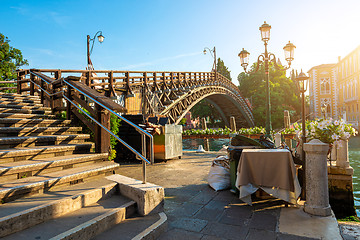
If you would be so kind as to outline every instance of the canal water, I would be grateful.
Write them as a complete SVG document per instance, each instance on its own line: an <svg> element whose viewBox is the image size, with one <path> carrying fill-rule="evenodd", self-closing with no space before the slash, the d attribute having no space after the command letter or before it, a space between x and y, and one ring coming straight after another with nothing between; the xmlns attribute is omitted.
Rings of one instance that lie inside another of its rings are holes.
<svg viewBox="0 0 360 240"><path fill-rule="evenodd" d="M353 180L354 196L354 201L356 208L357 215L360 216L360 135L355 137L351 137L349 141L349 158L350 164L354 170ZM204 145L204 139L183 139L183 150L197 150L199 145ZM209 147L211 151L217 151L221 149L223 145L229 145L229 139L209 139Z"/></svg>

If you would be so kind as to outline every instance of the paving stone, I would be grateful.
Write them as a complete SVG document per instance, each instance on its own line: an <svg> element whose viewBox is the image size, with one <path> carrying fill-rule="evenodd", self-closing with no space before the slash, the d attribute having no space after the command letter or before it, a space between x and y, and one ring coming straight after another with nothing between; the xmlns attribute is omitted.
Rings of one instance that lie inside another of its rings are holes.
<svg viewBox="0 0 360 240"><path fill-rule="evenodd" d="M320 240L317 238L311 238L305 237L294 235L285 234L281 233L278 233L277 235L277 239L280 240Z"/></svg>
<svg viewBox="0 0 360 240"><path fill-rule="evenodd" d="M193 240L202 239L203 235L198 233L186 231L181 229L172 229L168 231L160 236L159 240Z"/></svg>
<svg viewBox="0 0 360 240"><path fill-rule="evenodd" d="M276 233L273 231L264 230L256 229L250 229L248 234L246 238L246 240L276 240L277 238Z"/></svg>
<svg viewBox="0 0 360 240"><path fill-rule="evenodd" d="M261 229L265 230L274 231L276 230L277 221L277 217L271 214L255 212L252 217L250 223L249 227L252 228L257 229Z"/></svg>
<svg viewBox="0 0 360 240"><path fill-rule="evenodd" d="M192 216L196 214L203 206L204 205L188 202L187 202L180 206L179 206L171 212L169 212L170 215L181 216L191 217Z"/></svg>
<svg viewBox="0 0 360 240"><path fill-rule="evenodd" d="M200 232L207 235L210 235L225 239L245 239L249 229L247 227L243 226L235 226L223 224L219 223L211 222Z"/></svg>
<svg viewBox="0 0 360 240"><path fill-rule="evenodd" d="M212 200L215 196L215 194L212 194L208 192L203 192L203 191L199 193L195 196L195 197L191 199L191 202L201 204L206 204Z"/></svg>
<svg viewBox="0 0 360 240"><path fill-rule="evenodd" d="M236 206L231 206L231 207L225 210L223 214L219 220L220 223L234 225L240 226L247 225L250 221L251 217L253 213L251 207L249 206L240 206L242 207Z"/></svg>
<svg viewBox="0 0 360 240"><path fill-rule="evenodd" d="M170 221L169 224L171 227L178 228L195 232L200 232L208 223L209 222L201 219L187 218L178 218L173 221Z"/></svg>
<svg viewBox="0 0 360 240"><path fill-rule="evenodd" d="M229 205L227 201L223 201L211 200L206 206L205 204L205 208L210 209L212 209L225 210L228 205Z"/></svg>
<svg viewBox="0 0 360 240"><path fill-rule="evenodd" d="M196 218L205 220L210 221L217 221L220 216L221 216L224 211L225 210L220 209L216 209L202 208L195 216Z"/></svg>
<svg viewBox="0 0 360 240"><path fill-rule="evenodd" d="M200 239L203 240L222 240L225 238L222 238L214 236L209 235L205 235Z"/></svg>
<svg viewBox="0 0 360 240"><path fill-rule="evenodd" d="M226 201L230 203L231 202L235 200L233 199L238 199L237 195L234 194L228 190L222 190L224 191L219 191L217 195L214 199L215 200L222 201Z"/></svg>

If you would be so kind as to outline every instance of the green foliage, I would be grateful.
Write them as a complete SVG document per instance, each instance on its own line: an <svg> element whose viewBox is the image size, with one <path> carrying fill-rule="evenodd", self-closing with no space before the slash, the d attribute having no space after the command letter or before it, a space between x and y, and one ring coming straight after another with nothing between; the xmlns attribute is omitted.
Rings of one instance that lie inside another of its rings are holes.
<svg viewBox="0 0 360 240"><path fill-rule="evenodd" d="M219 73L230 80L232 80L230 74L231 71L228 70L228 67L226 67L223 61L219 57L217 60L217 72Z"/></svg>
<svg viewBox="0 0 360 240"><path fill-rule="evenodd" d="M15 80L16 78L16 71L20 66L24 65L28 65L28 60L24 59L20 50L12 47L9 44L10 40L2 34L0 32L0 81L4 81Z"/></svg>
<svg viewBox="0 0 360 240"><path fill-rule="evenodd" d="M221 117L221 116L215 107L211 104L206 101L206 99L203 99L193 107L190 111L192 113L192 117L195 118L199 117L200 119L209 117L210 122L208 125L208 127L215 127L215 125L222 126L224 126L224 123Z"/></svg>
<svg viewBox="0 0 360 240"><path fill-rule="evenodd" d="M301 109L301 103L298 90L295 83L285 75L286 71L277 70L271 63L269 68L270 78L270 97L272 121L272 125L274 129L283 127L283 111L288 109L292 117L296 119L299 118ZM262 64L260 67L258 72L248 74L243 72L238 75L239 88L244 98L252 98L252 107L256 125L259 126L265 126L266 116L265 114L266 110L266 93L265 70ZM254 71L257 67L256 63L251 67L250 71Z"/></svg>
<svg viewBox="0 0 360 240"><path fill-rule="evenodd" d="M283 130L282 129L281 134L295 134L296 133L295 129L289 128L287 128Z"/></svg>
<svg viewBox="0 0 360 240"><path fill-rule="evenodd" d="M120 119L116 116L113 114L111 114L110 119L110 128L111 132L117 135L119 131L119 127L121 123L121 119ZM112 136L110 136L110 140L111 150L109 157L109 160L111 160L115 159L116 155L116 152L115 147L117 143L118 142L116 138Z"/></svg>
<svg viewBox="0 0 360 240"><path fill-rule="evenodd" d="M237 131L232 131L229 128L225 127L226 128L211 129L209 128L205 130L199 129L195 129L185 130L183 131L183 135L187 136L192 135L228 135L232 133L235 134L245 135L258 134L265 134L265 128L261 127L247 128L242 128Z"/></svg>
<svg viewBox="0 0 360 240"><path fill-rule="evenodd" d="M182 126L186 125L187 119L186 118L182 118L182 119L179 123L178 125L184 125Z"/></svg>
<svg viewBox="0 0 360 240"><path fill-rule="evenodd" d="M360 222L360 221L359 217L355 216L350 216L340 219L338 219L338 221L353 222Z"/></svg>

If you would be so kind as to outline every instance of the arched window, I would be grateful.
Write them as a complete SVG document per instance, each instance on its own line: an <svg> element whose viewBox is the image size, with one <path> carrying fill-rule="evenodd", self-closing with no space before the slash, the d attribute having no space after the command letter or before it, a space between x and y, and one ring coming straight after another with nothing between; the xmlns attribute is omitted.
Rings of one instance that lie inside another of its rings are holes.
<svg viewBox="0 0 360 240"><path fill-rule="evenodd" d="M320 81L320 94L330 94L330 79L328 78L321 78Z"/></svg>

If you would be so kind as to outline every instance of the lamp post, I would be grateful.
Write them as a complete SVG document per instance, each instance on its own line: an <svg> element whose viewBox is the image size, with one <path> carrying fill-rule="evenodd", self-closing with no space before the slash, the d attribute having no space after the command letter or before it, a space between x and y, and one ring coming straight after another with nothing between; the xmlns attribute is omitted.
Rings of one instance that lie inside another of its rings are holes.
<svg viewBox="0 0 360 240"><path fill-rule="evenodd" d="M89 37L91 36L87 35L87 62L88 66L93 64L91 62L90 56L92 52L95 40L96 36L97 37L99 42L101 43L103 42L105 37L102 35L102 31L98 31L94 36L95 37L91 38ZM90 46L90 42L92 42L91 49Z"/></svg>
<svg viewBox="0 0 360 240"><path fill-rule="evenodd" d="M306 144L306 135L305 116L306 118L305 111L305 92L307 91L308 81L309 77L304 73L303 73L301 69L301 73L296 78L296 79L298 83L299 90L301 94L302 100L302 105L301 109L302 117L302 150L301 159L303 167L304 172L305 171L306 165L304 147L305 142ZM305 199L305 196L306 188L305 177L304 177L303 181L303 185L304 191L303 191Z"/></svg>
<svg viewBox="0 0 360 240"><path fill-rule="evenodd" d="M207 52L209 52L213 58L214 59L212 71L214 71L216 74L217 70L216 57L216 49L214 45L214 47L211 51L211 49L207 47L205 47L203 51L203 52L205 56Z"/></svg>
<svg viewBox="0 0 360 240"><path fill-rule="evenodd" d="M265 70L266 92L266 137L271 138L271 132L272 128L271 123L271 112L270 97L269 74L269 62L272 62L277 69L280 69L276 62L276 56L272 53L268 52L267 46L270 39L270 32L271 26L265 22L259 29L261 33L261 37L265 47L265 52L258 57L256 70L252 72L257 72L261 63L264 63ZM294 50L296 47L290 42L283 48L285 53L285 58L288 63L288 67L282 68L282 70L286 70L290 68L291 62L294 58ZM241 52L238 55L240 58L241 65L244 69L245 73L250 73L246 71L246 69L249 63L249 57L250 53L243 48Z"/></svg>

